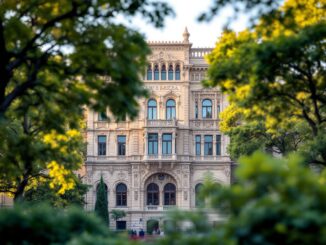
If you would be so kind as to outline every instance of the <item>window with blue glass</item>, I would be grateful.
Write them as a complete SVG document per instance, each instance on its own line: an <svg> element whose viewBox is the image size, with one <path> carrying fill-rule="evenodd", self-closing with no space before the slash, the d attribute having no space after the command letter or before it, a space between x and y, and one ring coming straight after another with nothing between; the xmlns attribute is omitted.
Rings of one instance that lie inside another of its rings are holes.
<svg viewBox="0 0 326 245"><path fill-rule="evenodd" d="M173 65L171 64L169 65L168 74L168 80L173 80L173 73L174 73L173 69Z"/></svg>
<svg viewBox="0 0 326 245"><path fill-rule="evenodd" d="M161 70L161 80L166 80L166 65L163 64Z"/></svg>
<svg viewBox="0 0 326 245"><path fill-rule="evenodd" d="M164 155L168 155L172 154L172 134L168 133L162 135L162 154Z"/></svg>
<svg viewBox="0 0 326 245"><path fill-rule="evenodd" d="M119 183L116 187L116 206L127 206L127 186L125 184L121 183Z"/></svg>
<svg viewBox="0 0 326 245"><path fill-rule="evenodd" d="M221 135L216 135L216 155L221 155Z"/></svg>
<svg viewBox="0 0 326 245"><path fill-rule="evenodd" d="M195 138L195 152L197 156L200 156L201 154L201 137L200 135L196 135Z"/></svg>
<svg viewBox="0 0 326 245"><path fill-rule="evenodd" d="M149 133L148 136L148 154L151 155L157 155L158 153L158 134L156 133Z"/></svg>
<svg viewBox="0 0 326 245"><path fill-rule="evenodd" d="M159 68L157 64L154 66L154 80L159 80Z"/></svg>
<svg viewBox="0 0 326 245"><path fill-rule="evenodd" d="M148 102L147 109L147 117L149 120L153 120L157 119L157 104L156 100L152 99L151 98Z"/></svg>
<svg viewBox="0 0 326 245"><path fill-rule="evenodd" d="M176 104L174 100L173 99L169 99L168 101L167 99L166 106L166 118L167 120L171 120L175 118L176 118Z"/></svg>
<svg viewBox="0 0 326 245"><path fill-rule="evenodd" d="M108 119L107 116L108 115L104 112L100 112L99 114L98 112L98 121L104 121Z"/></svg>
<svg viewBox="0 0 326 245"><path fill-rule="evenodd" d="M175 74L175 80L180 80L180 65L176 65Z"/></svg>
<svg viewBox="0 0 326 245"><path fill-rule="evenodd" d="M198 101L196 101L195 104L195 118L198 119Z"/></svg>
<svg viewBox="0 0 326 245"><path fill-rule="evenodd" d="M209 99L204 99L202 103L202 118L212 118L212 101Z"/></svg>
<svg viewBox="0 0 326 245"><path fill-rule="evenodd" d="M205 156L212 155L213 155L213 136L211 135L205 135L204 138L204 154Z"/></svg>
<svg viewBox="0 0 326 245"><path fill-rule="evenodd" d="M126 155L126 136L124 135L119 135L117 139L118 141L118 155L123 156L121 155Z"/></svg>
<svg viewBox="0 0 326 245"><path fill-rule="evenodd" d="M106 137L105 135L102 135L98 136L98 155L101 156L107 155L106 154Z"/></svg>
<svg viewBox="0 0 326 245"><path fill-rule="evenodd" d="M147 69L147 80L152 80L152 68L150 64Z"/></svg>

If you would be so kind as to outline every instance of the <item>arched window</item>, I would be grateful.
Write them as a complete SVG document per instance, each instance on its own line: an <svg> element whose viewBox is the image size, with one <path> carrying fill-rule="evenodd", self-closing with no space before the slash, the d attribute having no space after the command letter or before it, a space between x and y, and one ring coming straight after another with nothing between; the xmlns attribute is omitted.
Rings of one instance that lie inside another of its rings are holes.
<svg viewBox="0 0 326 245"><path fill-rule="evenodd" d="M173 65L171 64L169 65L168 74L168 80L173 80Z"/></svg>
<svg viewBox="0 0 326 245"><path fill-rule="evenodd" d="M166 80L166 66L167 65L163 64L161 70L161 80Z"/></svg>
<svg viewBox="0 0 326 245"><path fill-rule="evenodd" d="M171 120L175 118L176 118L176 110L175 105L176 105L174 100L173 99L169 99L168 101L167 99L166 106L166 118L167 120Z"/></svg>
<svg viewBox="0 0 326 245"><path fill-rule="evenodd" d="M175 74L175 80L180 80L180 65L176 65Z"/></svg>
<svg viewBox="0 0 326 245"><path fill-rule="evenodd" d="M176 188L174 184L170 183L169 183L164 186L164 205L176 205Z"/></svg>
<svg viewBox="0 0 326 245"><path fill-rule="evenodd" d="M127 206L127 186L125 184L121 183L119 183L116 187L116 206Z"/></svg>
<svg viewBox="0 0 326 245"><path fill-rule="evenodd" d="M212 101L209 99L204 99L202 103L202 118L212 118Z"/></svg>
<svg viewBox="0 0 326 245"><path fill-rule="evenodd" d="M151 65L148 65L147 72L147 80L152 80L152 69Z"/></svg>
<svg viewBox="0 0 326 245"><path fill-rule="evenodd" d="M152 99L151 98L148 102L147 109L147 117L149 120L153 120L157 119L157 104L156 100Z"/></svg>
<svg viewBox="0 0 326 245"><path fill-rule="evenodd" d="M154 66L154 80L159 80L159 68L157 64Z"/></svg>
<svg viewBox="0 0 326 245"><path fill-rule="evenodd" d="M157 184L153 183L152 183L147 186L147 205L159 205L159 188Z"/></svg>
<svg viewBox="0 0 326 245"><path fill-rule="evenodd" d="M200 199L199 195L200 191L203 186L204 185L200 183L196 185L195 188L195 206L198 207L203 206L203 200Z"/></svg>

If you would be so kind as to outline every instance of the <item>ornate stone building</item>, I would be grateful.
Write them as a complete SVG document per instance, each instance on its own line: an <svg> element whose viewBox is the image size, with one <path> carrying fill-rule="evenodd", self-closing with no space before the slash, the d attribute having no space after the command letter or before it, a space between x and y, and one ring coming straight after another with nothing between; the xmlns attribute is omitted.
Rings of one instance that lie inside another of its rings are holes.
<svg viewBox="0 0 326 245"><path fill-rule="evenodd" d="M112 218L110 227L124 229L146 229L150 221L154 227L160 226L165 220L167 210L175 207L186 210L194 210L198 204L197 193L207 174L211 175L215 181L226 185L230 185L230 160L226 152L226 148L229 138L219 132L219 114L227 105L226 99L217 88L211 89L203 88L200 82L205 76L208 66L203 57L212 50L205 48L193 48L189 40L189 34L186 28L181 42L148 42L153 52L149 57L150 63L144 76L144 84L150 92L150 97L139 101L141 109L137 120L114 123L106 121L105 113L87 112L87 160L85 166L85 182L92 186L86 196L87 208L93 211L96 199L96 188L102 175L107 188L109 204L109 210L118 209L126 211L127 216L116 223ZM210 215L211 222L218 221L219 217Z"/></svg>

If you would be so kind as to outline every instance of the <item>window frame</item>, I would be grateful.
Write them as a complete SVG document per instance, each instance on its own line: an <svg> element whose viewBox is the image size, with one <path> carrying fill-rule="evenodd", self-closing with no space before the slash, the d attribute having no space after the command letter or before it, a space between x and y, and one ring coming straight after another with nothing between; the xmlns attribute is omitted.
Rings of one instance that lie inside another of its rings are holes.
<svg viewBox="0 0 326 245"><path fill-rule="evenodd" d="M155 64L154 67L154 80L159 80L160 78L160 72L158 64Z"/></svg>
<svg viewBox="0 0 326 245"><path fill-rule="evenodd" d="M204 156L212 156L213 154L213 135L204 135ZM206 141L206 140L209 136L211 139L211 141Z"/></svg>
<svg viewBox="0 0 326 245"><path fill-rule="evenodd" d="M170 81L174 79L174 71L173 66L171 63L168 67L168 80L170 80Z"/></svg>
<svg viewBox="0 0 326 245"><path fill-rule="evenodd" d="M98 121L107 121L108 120L107 113L105 112L99 112L98 115Z"/></svg>
<svg viewBox="0 0 326 245"><path fill-rule="evenodd" d="M167 78L167 73L166 66L164 63L161 68L161 80L166 80Z"/></svg>
<svg viewBox="0 0 326 245"><path fill-rule="evenodd" d="M205 118L210 119L212 118L212 100L210 99L204 99L202 102L202 118L207 119ZM206 105L204 104L206 101L210 103L210 105Z"/></svg>
<svg viewBox="0 0 326 245"><path fill-rule="evenodd" d="M172 133L163 133L162 136L162 155L171 155L172 153ZM170 136L170 139L165 139L165 136Z"/></svg>
<svg viewBox="0 0 326 245"><path fill-rule="evenodd" d="M116 193L115 192L116 196L116 206L119 207L126 207L127 205L127 195L128 189L126 184L122 183L118 183L115 189ZM120 187L126 188L125 189L120 191L120 190L117 189Z"/></svg>
<svg viewBox="0 0 326 245"><path fill-rule="evenodd" d="M118 152L118 156L125 156L126 154L126 135L118 135L117 138ZM118 140L122 138L124 138L124 143L122 140L121 142Z"/></svg>
<svg viewBox="0 0 326 245"><path fill-rule="evenodd" d="M154 99L152 98L148 100L147 105L147 119L150 120L156 120L157 118L157 101ZM153 102L151 101L155 102L155 106L151 105L150 106L150 102Z"/></svg>
<svg viewBox="0 0 326 245"><path fill-rule="evenodd" d="M147 79L145 80L153 80L153 73L152 66L150 65L148 65L147 69L147 73L146 77Z"/></svg>
<svg viewBox="0 0 326 245"><path fill-rule="evenodd" d="M146 204L149 206L158 206L160 203L160 195L159 186L155 183L149 183L146 189ZM155 190L150 190L150 186L151 187L153 186ZM153 201L153 203L151 202L149 201Z"/></svg>
<svg viewBox="0 0 326 245"><path fill-rule="evenodd" d="M175 68L175 80L180 80L180 66L178 63Z"/></svg>
<svg viewBox="0 0 326 245"><path fill-rule="evenodd" d="M148 133L148 155L158 155L158 133ZM154 140L150 139L150 136L156 136L156 140Z"/></svg>
<svg viewBox="0 0 326 245"><path fill-rule="evenodd" d="M195 154L196 156L200 156L201 154L201 135L195 135Z"/></svg>
<svg viewBox="0 0 326 245"><path fill-rule="evenodd" d="M97 141L98 143L97 148L98 146L98 156L106 156L107 152L106 152L107 136L105 135L98 135ZM100 138L103 138L104 140L104 142L102 142L101 143Z"/></svg>
<svg viewBox="0 0 326 245"><path fill-rule="evenodd" d="M166 102L166 120L172 120L176 118L176 103L174 99L168 99ZM173 105L168 105L169 102L173 102Z"/></svg>
<svg viewBox="0 0 326 245"><path fill-rule="evenodd" d="M164 204L162 205L167 206L175 206L176 204L176 188L175 184L171 183L166 183L163 189ZM172 189L168 189L168 187L172 187Z"/></svg>
<svg viewBox="0 0 326 245"><path fill-rule="evenodd" d="M216 135L216 154L217 156L221 156L221 145L222 147L221 142L221 135Z"/></svg>

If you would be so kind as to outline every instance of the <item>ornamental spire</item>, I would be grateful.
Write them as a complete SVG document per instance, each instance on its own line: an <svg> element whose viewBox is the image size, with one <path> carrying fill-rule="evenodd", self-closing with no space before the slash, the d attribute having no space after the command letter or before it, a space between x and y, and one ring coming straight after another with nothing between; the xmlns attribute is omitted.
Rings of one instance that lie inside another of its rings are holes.
<svg viewBox="0 0 326 245"><path fill-rule="evenodd" d="M185 43L189 43L189 37L190 35L186 26L183 34L183 42Z"/></svg>

